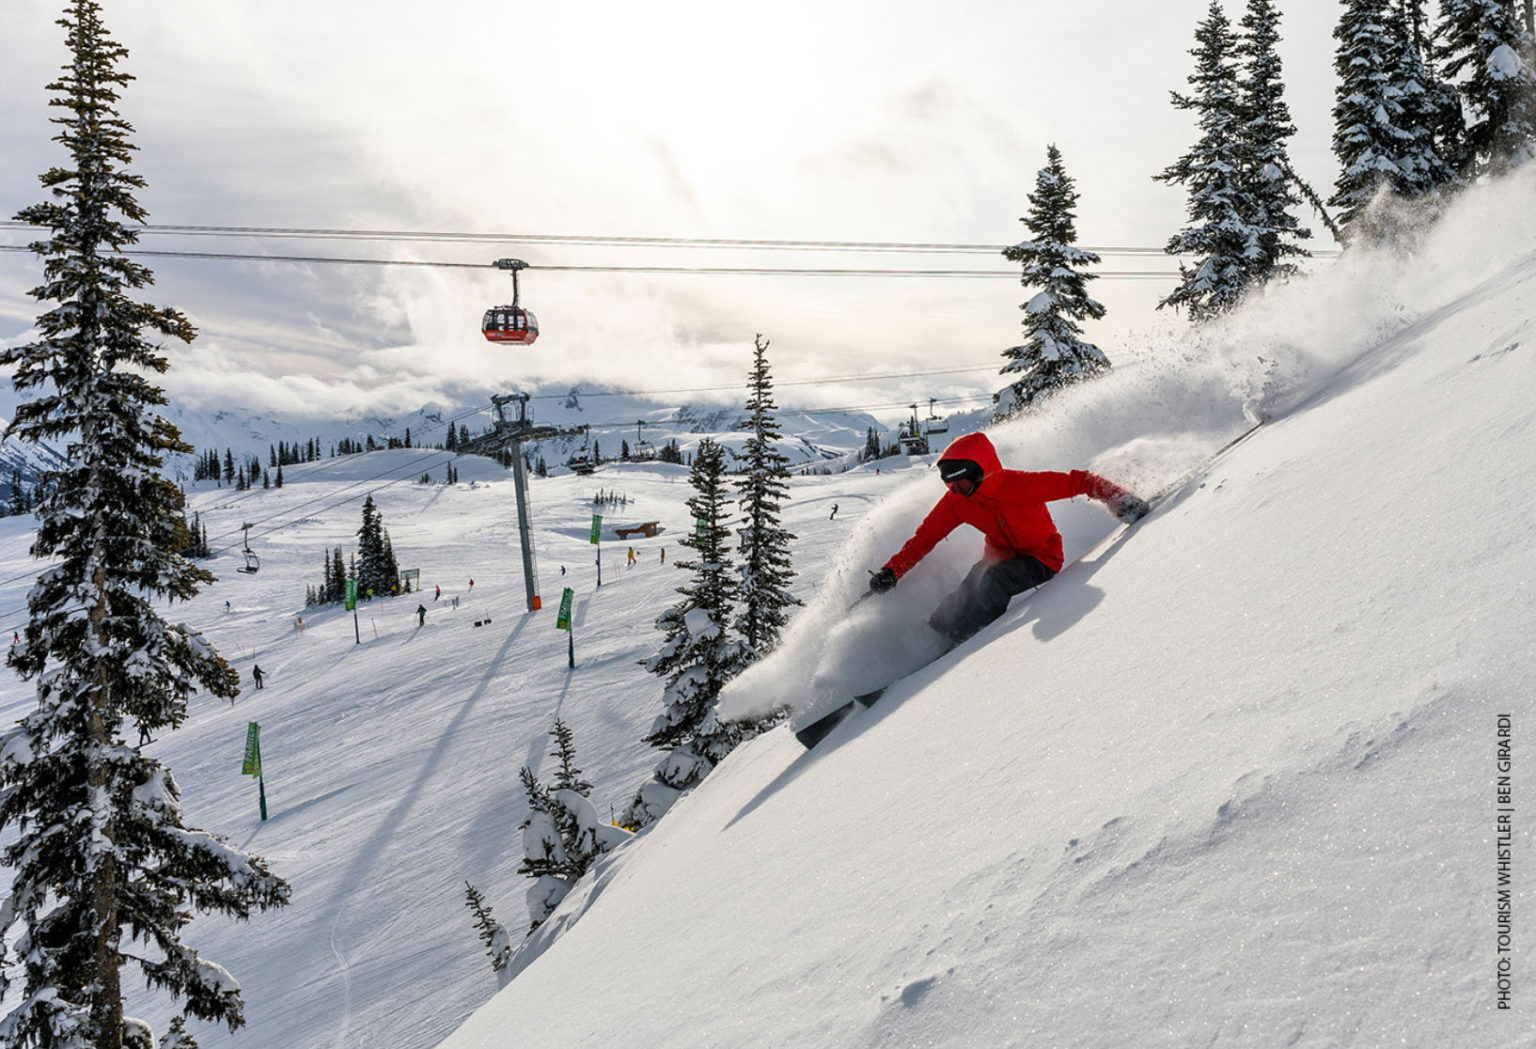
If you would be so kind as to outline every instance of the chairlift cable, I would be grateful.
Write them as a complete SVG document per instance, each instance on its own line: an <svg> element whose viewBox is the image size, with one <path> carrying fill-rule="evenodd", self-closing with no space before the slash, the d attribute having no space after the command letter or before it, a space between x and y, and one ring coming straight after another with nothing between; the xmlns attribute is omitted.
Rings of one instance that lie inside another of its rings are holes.
<svg viewBox="0 0 1536 1049"><path fill-rule="evenodd" d="M994 279L1005 278L1019 280L1019 270L906 269L778 267L682 266L530 264L528 269L552 272L676 275L707 275L874 278ZM121 253L129 256L272 263L360 265L470 269L491 269L494 265L485 263L414 259L394 259L158 250L134 248ZM1180 275L1172 271L1101 271L1094 274L1097 279L1174 280ZM31 252L30 246L0 245L0 251Z"/></svg>
<svg viewBox="0 0 1536 1049"><path fill-rule="evenodd" d="M729 238L504 233L486 233L455 231L418 231L289 227L225 226L206 224L155 224L134 227L139 234L208 237L430 242L553 244L578 246L701 249L857 252L999 254L1011 245L941 242L866 241L809 239ZM1164 256L1166 249L1159 246L1077 246L1082 250L1101 255ZM0 221L0 229L47 229L15 220ZM1310 252L1315 257L1336 256L1337 252L1325 250Z"/></svg>

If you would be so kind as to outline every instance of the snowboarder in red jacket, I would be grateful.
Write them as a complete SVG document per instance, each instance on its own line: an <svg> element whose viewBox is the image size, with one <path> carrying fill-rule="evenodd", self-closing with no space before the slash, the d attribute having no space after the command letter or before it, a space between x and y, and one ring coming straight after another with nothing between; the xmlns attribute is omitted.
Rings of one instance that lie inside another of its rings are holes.
<svg viewBox="0 0 1536 1049"><path fill-rule="evenodd" d="M870 580L871 591L887 592L960 523L980 529L985 538L985 552L958 588L940 603L928 623L956 645L1002 615L1012 597L1050 580L1063 567L1063 542L1045 503L1085 495L1103 501L1121 521L1132 522L1149 512L1145 501L1097 475L1086 471L1036 472L1003 469L989 438L978 432L957 438L946 450L936 466L948 490L901 549Z"/></svg>

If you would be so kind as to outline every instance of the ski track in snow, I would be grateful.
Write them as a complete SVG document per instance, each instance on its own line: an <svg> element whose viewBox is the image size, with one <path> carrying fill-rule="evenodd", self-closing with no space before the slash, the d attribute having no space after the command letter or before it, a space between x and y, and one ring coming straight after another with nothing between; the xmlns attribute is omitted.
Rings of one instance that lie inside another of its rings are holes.
<svg viewBox="0 0 1536 1049"><path fill-rule="evenodd" d="M335 1023L339 1029L332 1043L339 1049L348 1048L352 1024L351 963L337 941L337 930L341 923L345 905L338 912L330 927L329 942L332 955L336 963L335 976L339 978L342 986L343 998L341 1015Z"/></svg>

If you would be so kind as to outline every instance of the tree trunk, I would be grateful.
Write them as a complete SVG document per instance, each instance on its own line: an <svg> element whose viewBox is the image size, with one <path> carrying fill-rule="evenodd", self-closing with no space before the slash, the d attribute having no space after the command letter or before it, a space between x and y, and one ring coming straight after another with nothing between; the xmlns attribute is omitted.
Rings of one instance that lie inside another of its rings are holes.
<svg viewBox="0 0 1536 1049"><path fill-rule="evenodd" d="M116 857L111 851L114 829L110 823L100 830L109 848L95 869L94 876L96 985L91 991L90 1013L96 1029L96 1049L122 1049L123 1013L118 951L119 925L116 892ZM108 728L108 707L110 696L104 672L100 669L95 673L89 729L93 754L89 777L92 790L103 794L110 791L109 772L101 757L111 744ZM104 623L107 611L106 572L99 566L93 576L98 604L91 612L92 630L98 644L104 647L106 642Z"/></svg>

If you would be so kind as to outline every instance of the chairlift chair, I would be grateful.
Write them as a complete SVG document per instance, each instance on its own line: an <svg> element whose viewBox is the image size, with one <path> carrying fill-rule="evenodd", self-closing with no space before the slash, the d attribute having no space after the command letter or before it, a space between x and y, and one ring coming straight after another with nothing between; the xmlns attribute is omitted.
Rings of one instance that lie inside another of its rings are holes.
<svg viewBox="0 0 1536 1049"><path fill-rule="evenodd" d="M248 534L251 524L243 524L245 536L242 553L245 560L245 565L236 569L241 573L248 574L255 574L259 571L260 565L259 557L249 548Z"/></svg>
<svg viewBox="0 0 1536 1049"><path fill-rule="evenodd" d="M932 412L936 399L930 397L930 414L926 420L925 433L930 435L947 433L949 428L947 418L937 416Z"/></svg>

